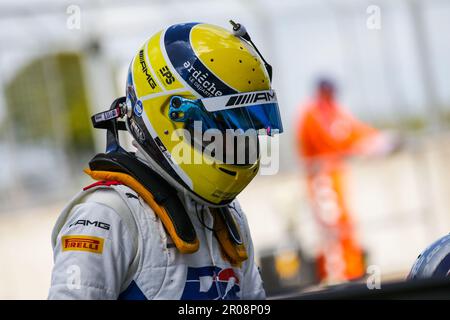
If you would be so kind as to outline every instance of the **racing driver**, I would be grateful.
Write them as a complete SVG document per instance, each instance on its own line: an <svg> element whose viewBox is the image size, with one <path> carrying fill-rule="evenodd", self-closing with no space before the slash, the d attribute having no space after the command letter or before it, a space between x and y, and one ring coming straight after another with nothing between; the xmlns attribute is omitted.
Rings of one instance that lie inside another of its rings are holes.
<svg viewBox="0 0 450 320"><path fill-rule="evenodd" d="M244 27L231 21L233 28L232 32L217 26L203 23L187 23L173 25L155 34L142 45L130 64L126 86L126 97L116 99L109 110L93 115L92 121L95 128L107 130L106 152L95 155L85 171L95 182L78 193L63 210L56 223L52 235L54 263L48 299L265 299L265 293L260 275L254 260L254 252L247 220L235 198L257 174L260 164L258 135L272 135L283 132L276 95L271 87L272 69L257 49ZM119 144L118 130L128 130L135 151L128 151ZM218 142L223 138L223 146L211 148L212 141Z"/></svg>

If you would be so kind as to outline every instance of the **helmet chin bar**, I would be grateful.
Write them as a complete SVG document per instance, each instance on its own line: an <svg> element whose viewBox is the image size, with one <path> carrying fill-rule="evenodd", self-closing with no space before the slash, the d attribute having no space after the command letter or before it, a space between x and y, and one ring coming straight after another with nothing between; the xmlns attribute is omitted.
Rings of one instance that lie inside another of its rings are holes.
<svg viewBox="0 0 450 320"><path fill-rule="evenodd" d="M91 118L92 123L94 128L101 129L106 129L107 131L106 153L115 152L126 151L120 146L118 132L120 130L127 131L126 125L124 121L118 121L118 119L124 117L127 113L126 97L121 97L116 99L115 99L111 105L109 110L94 114Z"/></svg>
<svg viewBox="0 0 450 320"><path fill-rule="evenodd" d="M143 162L164 179L181 194L185 198L194 200L197 203L204 206L215 208L220 208L229 205L233 200L219 204L215 204L204 199L200 197L187 187L183 186L178 182L171 176L153 159L148 155L139 143L134 139L131 144L139 151L135 154L139 157L137 158L144 158L140 161L144 160ZM189 204L189 200L187 203Z"/></svg>

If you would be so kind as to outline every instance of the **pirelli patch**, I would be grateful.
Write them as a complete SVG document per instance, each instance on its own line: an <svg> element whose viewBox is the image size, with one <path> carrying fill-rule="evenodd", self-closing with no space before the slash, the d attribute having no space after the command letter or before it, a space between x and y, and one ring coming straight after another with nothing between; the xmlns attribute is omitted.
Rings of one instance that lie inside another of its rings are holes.
<svg viewBox="0 0 450 320"><path fill-rule="evenodd" d="M95 253L102 254L103 250L104 240L105 239L97 237L82 235L69 235L67 236L63 236L61 242L62 240L62 251L83 251Z"/></svg>

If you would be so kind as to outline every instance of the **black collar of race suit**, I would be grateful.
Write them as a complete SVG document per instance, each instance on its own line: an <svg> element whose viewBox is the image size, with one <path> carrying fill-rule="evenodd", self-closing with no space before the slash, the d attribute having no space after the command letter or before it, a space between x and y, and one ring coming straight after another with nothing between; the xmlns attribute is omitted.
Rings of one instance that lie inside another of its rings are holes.
<svg viewBox="0 0 450 320"><path fill-rule="evenodd" d="M170 217L177 235L185 242L191 243L196 240L196 233L190 218L177 194L176 189L132 154L123 151L118 152L102 153L98 154L89 162L89 166L92 171L99 171L118 172L126 174L132 177L136 180L146 189L152 194L157 204L165 208ZM220 214L223 219L231 240L234 245L242 245L242 241L239 230L233 218L228 205L214 209L220 212Z"/></svg>

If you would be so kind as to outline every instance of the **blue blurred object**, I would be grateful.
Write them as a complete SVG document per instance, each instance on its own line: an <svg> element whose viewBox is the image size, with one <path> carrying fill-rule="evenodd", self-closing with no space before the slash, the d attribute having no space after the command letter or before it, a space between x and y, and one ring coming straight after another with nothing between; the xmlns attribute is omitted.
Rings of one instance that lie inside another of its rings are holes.
<svg viewBox="0 0 450 320"><path fill-rule="evenodd" d="M448 278L450 275L450 234L433 243L420 254L413 266L408 276L408 279L432 278Z"/></svg>

